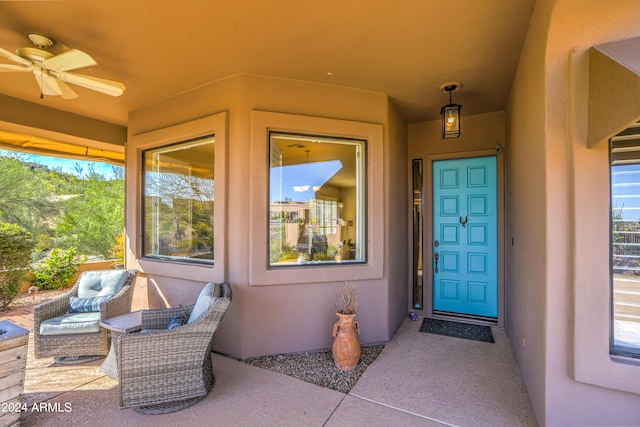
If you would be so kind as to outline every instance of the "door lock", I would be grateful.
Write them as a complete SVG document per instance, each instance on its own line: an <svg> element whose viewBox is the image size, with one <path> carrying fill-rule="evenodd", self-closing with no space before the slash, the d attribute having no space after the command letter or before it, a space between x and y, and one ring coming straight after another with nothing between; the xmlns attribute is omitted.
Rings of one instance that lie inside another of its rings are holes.
<svg viewBox="0 0 640 427"><path fill-rule="evenodd" d="M436 252L434 254L434 261L435 263L434 272L437 273L439 272L438 268L439 254L440 253Z"/></svg>

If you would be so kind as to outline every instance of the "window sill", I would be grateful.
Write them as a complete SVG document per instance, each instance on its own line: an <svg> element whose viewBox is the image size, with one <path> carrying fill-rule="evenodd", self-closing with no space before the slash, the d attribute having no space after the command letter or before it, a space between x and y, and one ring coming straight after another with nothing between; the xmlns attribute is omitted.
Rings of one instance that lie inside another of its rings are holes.
<svg viewBox="0 0 640 427"><path fill-rule="evenodd" d="M206 282L212 281L219 282L223 281L222 273L218 279L218 275L211 272L218 273L214 263L208 263L178 260L166 258L156 258L146 257L137 259L138 269L148 275L155 275L174 278L183 279L187 276L190 280Z"/></svg>

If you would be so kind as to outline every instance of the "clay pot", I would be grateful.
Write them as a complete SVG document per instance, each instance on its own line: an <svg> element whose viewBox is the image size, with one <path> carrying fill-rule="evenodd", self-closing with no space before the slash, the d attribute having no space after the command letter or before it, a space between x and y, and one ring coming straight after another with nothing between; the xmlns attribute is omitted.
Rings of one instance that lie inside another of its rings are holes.
<svg viewBox="0 0 640 427"><path fill-rule="evenodd" d="M358 322L354 320L356 314L343 314L339 312L335 314L340 318L334 325L333 332L334 342L333 340L332 351L334 362L337 368L344 371L353 370L357 365L359 361L361 349L358 337L360 330Z"/></svg>

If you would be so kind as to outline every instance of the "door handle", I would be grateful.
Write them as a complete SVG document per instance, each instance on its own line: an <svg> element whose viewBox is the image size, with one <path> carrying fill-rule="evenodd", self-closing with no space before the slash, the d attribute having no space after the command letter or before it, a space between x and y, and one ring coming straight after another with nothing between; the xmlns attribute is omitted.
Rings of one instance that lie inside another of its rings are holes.
<svg viewBox="0 0 640 427"><path fill-rule="evenodd" d="M436 252L434 254L434 263L435 261L434 272L437 273L438 273L439 270L438 269L439 254L440 253Z"/></svg>
<svg viewBox="0 0 640 427"><path fill-rule="evenodd" d="M465 216L465 217L464 221L463 219L460 215L459 220L459 221L463 228L465 228L468 221L468 216Z"/></svg>

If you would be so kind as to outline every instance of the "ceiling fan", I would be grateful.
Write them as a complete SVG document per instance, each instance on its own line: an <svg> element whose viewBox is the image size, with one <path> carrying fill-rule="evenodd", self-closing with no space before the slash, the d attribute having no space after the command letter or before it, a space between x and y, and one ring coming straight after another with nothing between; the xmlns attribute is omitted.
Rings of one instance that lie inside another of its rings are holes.
<svg viewBox="0 0 640 427"><path fill-rule="evenodd" d="M16 71L33 73L40 88L42 99L44 95L59 96L65 99L73 99L79 96L65 83L69 83L113 96L121 96L125 89L125 85L119 82L68 72L81 68L97 65L96 61L89 55L77 49L70 49L56 55L46 50L54 44L53 40L39 34L33 33L27 35L35 47L24 47L16 49L16 55L0 47L0 55L20 65L6 64L0 64L0 72L9 72Z"/></svg>

